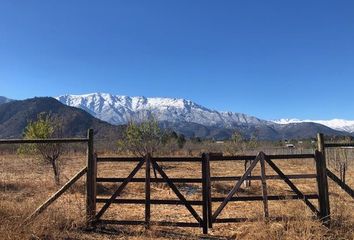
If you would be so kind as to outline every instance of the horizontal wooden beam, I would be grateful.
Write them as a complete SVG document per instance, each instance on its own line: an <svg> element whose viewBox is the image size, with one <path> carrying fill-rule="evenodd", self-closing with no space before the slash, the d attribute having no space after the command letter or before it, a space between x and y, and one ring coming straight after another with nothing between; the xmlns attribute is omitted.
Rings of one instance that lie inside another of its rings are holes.
<svg viewBox="0 0 354 240"><path fill-rule="evenodd" d="M287 175L289 179L309 179L316 178L316 174L290 174L292 175ZM213 181L233 181L238 180L242 177L240 176L229 176L223 177L219 176L221 177L211 177L210 180ZM271 180L278 180L283 179L278 175L268 175L267 174L266 179ZM261 180L261 176L248 176L246 180Z"/></svg>
<svg viewBox="0 0 354 240"><path fill-rule="evenodd" d="M165 200L155 199L151 199L150 202L151 204L158 205L184 205L184 203L182 201L178 200ZM145 204L145 199L116 199L111 203L120 204ZM202 201L195 201L197 200L189 201L187 200L190 205L202 205ZM105 203L109 201L109 199L103 198L98 198L96 199L97 203Z"/></svg>
<svg viewBox="0 0 354 240"><path fill-rule="evenodd" d="M289 200L304 199L297 195L268 195L268 200ZM243 196L233 197L229 200L232 201L261 201L263 200L263 196L259 195L261 196ZM303 195L308 199L318 199L318 195L316 194L311 194L307 195ZM213 197L212 200L212 202L223 202L225 198L221 197Z"/></svg>
<svg viewBox="0 0 354 240"><path fill-rule="evenodd" d="M195 157L156 157L151 159L158 162L201 162L201 158ZM137 162L141 160L143 158L135 157L98 157L97 160L99 162Z"/></svg>
<svg viewBox="0 0 354 240"><path fill-rule="evenodd" d="M254 155L246 155L230 156L223 156L211 155L209 161L242 161L249 160L253 160L257 157Z"/></svg>
<svg viewBox="0 0 354 240"><path fill-rule="evenodd" d="M262 218L221 218L215 220L214 223L229 223L246 222L255 222L262 221ZM299 219L295 217L281 216L277 216L273 217L268 217L267 220L274 221L286 221L293 220L297 220ZM314 217L308 217L311 219L317 219Z"/></svg>
<svg viewBox="0 0 354 240"><path fill-rule="evenodd" d="M341 147L354 147L354 143L325 143L324 146L328 148Z"/></svg>
<svg viewBox="0 0 354 240"><path fill-rule="evenodd" d="M163 226L167 226L186 227L200 227L200 225L199 223L187 222L178 222L160 221L150 221L150 225ZM106 220L102 219L97 221L98 224L105 224L124 225L145 225L145 221L139 221L121 220Z"/></svg>
<svg viewBox="0 0 354 240"><path fill-rule="evenodd" d="M314 159L315 157L315 155L313 154L287 154L283 155L282 154L278 155L266 155L267 158L273 160L279 160L296 159Z"/></svg>
<svg viewBox="0 0 354 240"><path fill-rule="evenodd" d="M97 157L97 162L139 162L144 158L137 157Z"/></svg>
<svg viewBox="0 0 354 240"><path fill-rule="evenodd" d="M202 179L200 178L170 178L172 182L179 183L202 183ZM314 179L316 178L316 174L294 174L290 175L287 175L289 179ZM211 177L210 180L213 181L233 181L238 180L242 177L240 176L228 176L224 177ZM101 183L110 182L122 182L126 179L124 178L97 178L97 182L103 182ZM278 175L268 175L267 174L266 179L271 180L281 180L281 177ZM161 183L165 182L165 180L161 178L151 178L151 182L157 183ZM134 178L130 181L133 182L141 183L145 182L145 178ZM261 180L261 176L250 176L246 178L248 179L246 180Z"/></svg>
<svg viewBox="0 0 354 240"><path fill-rule="evenodd" d="M210 160L215 162L218 161L239 161L254 160L256 156L251 155L229 156L225 156L211 155ZM155 157L151 159L158 162L200 162L202 161L200 157ZM285 155L265 155L270 159L276 160L297 159L309 159L314 158L314 154L289 154ZM97 160L99 162L138 162L143 158L135 157L98 157Z"/></svg>
<svg viewBox="0 0 354 240"><path fill-rule="evenodd" d="M199 178L170 178L171 181L177 183L201 183L203 179ZM122 182L126 179L124 178L97 178L97 182ZM164 179L160 178L151 178L150 182L161 183L166 182ZM145 182L145 178L134 178L129 182L137 182L141 183Z"/></svg>
<svg viewBox="0 0 354 240"><path fill-rule="evenodd" d="M88 139L84 138L61 138L59 139L1 139L0 141L0 145L5 144L32 144L51 143L84 143L88 142Z"/></svg>
<svg viewBox="0 0 354 240"><path fill-rule="evenodd" d="M314 159L314 154L283 154L279 155L266 155L267 158L275 160L279 160L298 159ZM236 156L212 156L210 157L210 161L238 161L253 160L257 157L254 155L240 155Z"/></svg>

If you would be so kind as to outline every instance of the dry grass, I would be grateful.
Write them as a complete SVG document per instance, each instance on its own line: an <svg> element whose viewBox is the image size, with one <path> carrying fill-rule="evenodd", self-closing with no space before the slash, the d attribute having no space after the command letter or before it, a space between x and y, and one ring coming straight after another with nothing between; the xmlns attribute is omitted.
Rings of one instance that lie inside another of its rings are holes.
<svg viewBox="0 0 354 240"><path fill-rule="evenodd" d="M0 156L0 239L201 239L201 229L195 228L153 227L149 230L145 230L142 226L103 226L94 231L86 231L84 224L84 179L80 180L74 187L60 198L33 222L27 225L21 225L23 219L33 211L58 188L53 182L50 168L39 166L32 159L22 159L15 155ZM225 224L215 224L208 239L354 239L354 201L339 189L330 181L332 224L330 229L324 228L318 220L311 220L312 214L301 201L270 201L269 206L271 216L284 216L284 220L279 222L266 222L262 220L263 207L261 202L244 202L230 203L222 213L220 217L258 217L260 221L252 222ZM194 221L184 206L165 205L153 206L152 205L152 220L181 221ZM106 219L144 220L144 205L114 205L103 215ZM201 173L200 165L193 163L178 163L174 164L163 164L166 173L171 177L199 177ZM99 167L99 176L110 177L126 177L133 168L134 164L126 163L108 164L103 162ZM279 160L276 164L288 174L305 173L314 173L314 163L310 161L285 161ZM243 163L212 163L212 176L242 175L243 170ZM63 181L76 173L84 164L84 155L64 158L65 165L62 165ZM174 193L164 184L153 184L152 189L152 199L176 199ZM121 197L126 198L144 198L144 186L140 183L131 183L123 193ZM179 184L178 186L186 197L191 200L200 198L201 186L197 184ZM279 180L267 181L269 194L292 194L287 186ZM233 182L219 182L212 185L213 196L225 196L233 186ZM304 193L316 193L316 182L312 180L293 180ZM256 195L261 193L260 183L253 180L251 188L240 191L239 195ZM112 184L100 185L100 194L107 195L115 189L116 185ZM353 165L348 175L348 182L350 186L354 186ZM253 174L258 175L260 167L256 167ZM137 175L143 177L145 171L141 170ZM267 167L267 174L275 174ZM217 207L219 203L213 203L213 209ZM201 213L201 208L196 207L197 212ZM294 219L286 220L291 215ZM317 205L317 201L312 202Z"/></svg>

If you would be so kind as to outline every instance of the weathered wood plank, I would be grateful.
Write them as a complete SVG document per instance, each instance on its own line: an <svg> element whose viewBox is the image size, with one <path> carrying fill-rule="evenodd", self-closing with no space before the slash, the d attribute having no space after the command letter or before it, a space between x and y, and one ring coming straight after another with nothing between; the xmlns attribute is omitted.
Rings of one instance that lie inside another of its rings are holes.
<svg viewBox="0 0 354 240"><path fill-rule="evenodd" d="M324 135L318 132L317 137L317 145L318 143L317 149L315 152L316 169L319 199L319 206L320 216L319 216L323 223L328 226L330 225L330 207L328 187L328 183L326 169L327 169L326 164L325 148L324 139Z"/></svg>
<svg viewBox="0 0 354 240"><path fill-rule="evenodd" d="M325 148L329 148L344 147L354 147L354 143L325 143L324 146Z"/></svg>
<svg viewBox="0 0 354 240"><path fill-rule="evenodd" d="M354 190L352 189L346 184L338 178L335 174L328 169L326 169L326 173L328 177L338 184L343 190L353 198L354 198Z"/></svg>
<svg viewBox="0 0 354 240"><path fill-rule="evenodd" d="M27 222L31 221L41 213L48 207L64 193L77 181L87 172L87 167L85 167L82 169L75 175L64 185L55 193L45 202L34 211L30 216L25 219L24 223L29 223Z"/></svg>
<svg viewBox="0 0 354 240"><path fill-rule="evenodd" d="M185 205L183 204L185 203L178 199L179 200L174 200L156 199L150 199L150 204L155 205ZM146 199L114 199L112 202L112 204L144 204L146 203ZM188 201L190 205L202 206L203 204L203 202L202 201L194 200L190 200ZM98 198L96 199L97 203L105 203L109 201L109 198Z"/></svg>
<svg viewBox="0 0 354 240"><path fill-rule="evenodd" d="M105 203L105 204L98 213L95 218L95 221L99 220L100 218L116 198L119 196L126 186L140 169L144 164L145 160L143 158L128 176L123 183L122 183L111 197L108 202Z"/></svg>
<svg viewBox="0 0 354 240"><path fill-rule="evenodd" d="M203 178L202 187L202 200L203 204L202 213L203 219L202 223L203 227L203 234L207 234L208 232L208 190L208 186L207 167L207 155L208 154L204 153L202 155L202 170L201 168L202 174L202 180Z"/></svg>
<svg viewBox="0 0 354 240"><path fill-rule="evenodd" d="M94 129L89 129L87 134L87 138L89 139L87 147L87 168L86 189L86 222L88 226L91 226L96 213L96 186L97 168L96 157L94 154L93 130Z"/></svg>
<svg viewBox="0 0 354 240"><path fill-rule="evenodd" d="M289 186L305 203L317 216L319 215L319 211L316 208L302 192L297 188L283 172L266 156L265 160L277 174L283 178L283 179Z"/></svg>
<svg viewBox="0 0 354 240"><path fill-rule="evenodd" d="M260 157L258 154L254 161L253 160L250 166L241 178L232 189L224 200L216 210L213 215L212 218L214 223L215 220L221 212L225 207L230 200L239 189L241 186L243 182L254 168L258 162Z"/></svg>
<svg viewBox="0 0 354 240"><path fill-rule="evenodd" d="M202 178L170 178L171 181L177 183L202 183ZM97 182L122 182L126 179L124 178L97 178ZM151 178L150 182L151 181L153 183L162 183L166 181L162 178ZM139 183L143 183L145 182L145 178L134 178L130 181L133 182Z"/></svg>
<svg viewBox="0 0 354 240"><path fill-rule="evenodd" d="M145 158L145 199L145 227L148 228L149 228L150 224L151 212L151 195L150 190L151 192L150 174L151 156L148 154Z"/></svg>
<svg viewBox="0 0 354 240"><path fill-rule="evenodd" d="M170 178L171 181L175 183L202 183L202 178ZM290 174L286 176L290 179L316 179L317 174ZM233 181L241 179L242 176L228 176L224 177L220 176L219 177L215 176L217 177L210 177L211 182L212 181ZM126 179L124 178L108 178L100 177L102 178L97 178L97 182L122 182ZM278 175L266 175L266 179L269 180L282 180L282 178ZM130 181L132 182L143 183L145 182L145 178L134 178ZM151 178L151 182L157 183L156 182L160 183L165 182L164 179L160 178ZM251 177L247 177L247 179L254 180L261 180L261 176L249 176Z"/></svg>
<svg viewBox="0 0 354 240"><path fill-rule="evenodd" d="M261 171L262 193L263 200L264 212L264 217L267 218L269 217L268 200L267 186L266 179L265 159L264 153L261 153L260 163L261 167Z"/></svg>
<svg viewBox="0 0 354 240"><path fill-rule="evenodd" d="M84 143L88 142L88 139L86 138L54 138L52 139L1 139L0 141L0 145L5 144L30 144L49 143Z"/></svg>
<svg viewBox="0 0 354 240"><path fill-rule="evenodd" d="M269 200L267 201L277 201L296 200L301 199L301 201L304 197L308 199L318 199L318 195L316 194L309 194L301 196L297 195L268 195L267 199ZM233 197L229 200L230 202L241 201L263 201L263 196L236 196L238 197ZM224 198L220 197L213 197L212 200L212 202L220 202L224 201Z"/></svg>
<svg viewBox="0 0 354 240"><path fill-rule="evenodd" d="M162 177L167 183L177 196L184 204L189 211L198 222L200 225L202 222L202 220L198 214L194 209L189 203L187 199L183 196L175 185L169 178L159 165L157 164L155 160L151 159L153 166L159 173Z"/></svg>
<svg viewBox="0 0 354 240"><path fill-rule="evenodd" d="M150 223L151 225L162 226L166 226L185 227L200 227L199 223L185 222L178 222L160 221L151 221ZM140 221L122 220L107 220L103 219L101 220L100 220L96 223L103 224L122 225L144 225L145 223L145 221Z"/></svg>

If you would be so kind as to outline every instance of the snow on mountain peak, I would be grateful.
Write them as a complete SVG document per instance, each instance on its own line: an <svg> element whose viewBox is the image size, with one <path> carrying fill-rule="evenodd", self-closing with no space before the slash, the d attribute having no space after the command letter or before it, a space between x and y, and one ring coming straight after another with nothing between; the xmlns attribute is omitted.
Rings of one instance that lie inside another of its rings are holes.
<svg viewBox="0 0 354 240"><path fill-rule="evenodd" d="M354 121L352 120L337 119L327 120L308 120L290 119L278 119L280 120L275 120L272 122L279 124L302 123L300 122L311 122L321 124L336 130L343 131L351 133L354 133Z"/></svg>
<svg viewBox="0 0 354 240"><path fill-rule="evenodd" d="M133 97L121 95L114 95L107 93L92 93L80 95L63 95L55 98L66 105L80 108L88 112L98 118L113 124L124 124L132 120L141 120L153 115L158 121L177 122L182 122L197 123L206 126L219 126L229 128L239 125L256 125L263 124L270 125L275 123L282 125L295 123L310 122L321 124L336 130L354 133L354 121L350 121L341 119L323 120L282 119L273 121L262 120L245 114L230 112L220 112L206 108L189 100L178 98L150 97L137 96Z"/></svg>
<svg viewBox="0 0 354 240"><path fill-rule="evenodd" d="M150 97L133 97L109 94L107 93L89 93L91 94L75 95L63 95L55 98L58 100L67 105L83 109L90 113L96 117L114 124L123 124L133 119L140 119L152 115L160 121L179 122L191 122L201 124L207 126L218 125L228 127L237 124L257 124L261 122L266 122L256 118L244 114L225 112L220 112L206 108L189 100L178 98L166 98L158 97L154 98Z"/></svg>

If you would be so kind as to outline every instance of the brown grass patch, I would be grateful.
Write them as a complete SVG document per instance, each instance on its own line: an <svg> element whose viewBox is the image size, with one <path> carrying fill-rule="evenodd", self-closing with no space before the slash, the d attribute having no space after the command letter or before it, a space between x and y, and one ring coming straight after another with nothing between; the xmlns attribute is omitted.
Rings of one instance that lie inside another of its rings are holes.
<svg viewBox="0 0 354 240"><path fill-rule="evenodd" d="M22 221L52 194L58 187L53 183L51 171L45 167L36 165L34 161L21 159L14 155L0 156L1 175L0 186L0 239L130 239L201 239L201 230L197 228L153 227L148 231L142 226L101 226L94 231L86 231L84 223L85 217L85 178L81 179L71 190L67 192L33 222L27 225L22 225ZM332 224L330 229L323 227L319 220L311 220L312 214L301 201L269 201L270 216L282 216L284 221L274 222L263 222L262 217L263 209L262 202L242 202L230 203L222 213L220 217L243 217L258 218L260 221L252 222L225 224L215 224L209 235L208 239L354 239L354 201L330 181ZM152 205L152 220L181 221L194 221L184 206L165 205L157 206ZM107 219L143 220L144 215L144 205L113 205L103 217ZM163 168L170 177L198 177L202 174L200 164L190 163L165 163ZM130 163L101 163L99 167L99 177L126 177L135 165ZM276 161L280 168L287 174L314 173L314 165L312 161ZM222 176L243 175L243 163L212 163L212 176ZM85 164L85 157L78 155L74 157L66 156L65 164L62 164L62 172L64 179L74 175ZM177 199L172 190L164 183L157 183L152 185L152 199ZM126 189L120 197L127 198L144 199L144 184L138 183L129 183ZM196 200L200 198L201 186L197 184L176 184L187 199ZM287 186L280 180L269 180L268 185L269 194L292 194ZM226 195L235 183L235 181L213 183L212 188L214 197L221 197ZM305 193L316 193L316 182L312 180L292 180ZM252 181L251 188L243 188L238 194L242 196L249 196L262 193L259 181ZM98 184L98 193L106 197L113 193L118 184ZM350 186L354 186L354 176L353 168L349 169L347 182ZM143 168L136 177L145 177ZM260 170L256 166L253 175L258 175ZM270 170L267 166L267 174L275 174ZM220 203L213 203L214 211ZM201 213L201 207L196 207L197 212ZM288 220L289 216L294 219ZM317 201L312 202L317 205Z"/></svg>

